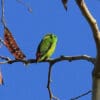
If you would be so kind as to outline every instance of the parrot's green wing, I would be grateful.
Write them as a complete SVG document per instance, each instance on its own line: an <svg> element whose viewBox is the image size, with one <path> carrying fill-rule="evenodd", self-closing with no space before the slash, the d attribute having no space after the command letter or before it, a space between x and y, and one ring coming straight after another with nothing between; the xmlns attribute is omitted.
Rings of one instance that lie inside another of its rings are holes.
<svg viewBox="0 0 100 100"><path fill-rule="evenodd" d="M43 56L45 53L46 55L46 53L50 48L52 44L52 41L50 37L46 37L48 38L45 38L41 41L39 46L38 47L37 53L40 53L40 56Z"/></svg>

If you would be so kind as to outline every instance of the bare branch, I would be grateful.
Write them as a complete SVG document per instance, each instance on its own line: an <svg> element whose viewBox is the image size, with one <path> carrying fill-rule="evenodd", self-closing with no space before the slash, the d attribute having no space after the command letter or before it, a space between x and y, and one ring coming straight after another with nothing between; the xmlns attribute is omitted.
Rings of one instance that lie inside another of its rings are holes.
<svg viewBox="0 0 100 100"><path fill-rule="evenodd" d="M0 37L0 41L4 46L5 44L4 40Z"/></svg>
<svg viewBox="0 0 100 100"><path fill-rule="evenodd" d="M2 13L1 20L2 23L5 28L6 26L6 25L4 13L4 0L1 0Z"/></svg>
<svg viewBox="0 0 100 100"><path fill-rule="evenodd" d="M99 29L95 18L93 17L88 9L87 5L86 5L84 0L76 0L77 6L78 5L84 17L85 17L88 23L88 22L93 32L94 39L96 43L97 48L99 48L100 49L100 32L99 32ZM99 44L99 45L98 45ZM98 50L98 49L97 50Z"/></svg>
<svg viewBox="0 0 100 100"><path fill-rule="evenodd" d="M50 84L52 80L51 79L51 75L53 63L49 63L49 67L48 78L47 86L49 93L50 100L53 100L51 99L56 100L60 100L58 98L54 96L51 90Z"/></svg>
<svg viewBox="0 0 100 100"><path fill-rule="evenodd" d="M89 93L93 93L92 92L90 89L88 92L84 93L79 96L69 99L72 100L76 100L80 98L89 94Z"/></svg>
<svg viewBox="0 0 100 100"><path fill-rule="evenodd" d="M88 9L87 5L86 5L84 0L76 0L76 2L80 9L83 15L86 19L90 26L93 33L93 36L96 44L97 54L95 62L95 64L92 75L94 76L92 76L93 80L93 88L92 92L93 90L92 95L92 100L100 100L100 32L95 18L93 17Z"/></svg>
<svg viewBox="0 0 100 100"><path fill-rule="evenodd" d="M67 11L67 6L68 0L62 0L62 3L66 11Z"/></svg>
<svg viewBox="0 0 100 100"><path fill-rule="evenodd" d="M56 63L62 61L69 61L69 62L77 60L85 60L90 62L94 64L95 64L95 58L93 58L89 56L85 55L80 55L82 56L61 56L57 58L53 59L49 59L44 61L39 62L39 63L46 62L55 64ZM36 59L20 60L16 60L18 59L12 60L9 58L8 60L8 57L4 57L0 56L0 58L6 58L4 59L8 62L5 63L11 64L17 62L21 62L26 64L37 63L36 60Z"/></svg>
<svg viewBox="0 0 100 100"><path fill-rule="evenodd" d="M61 56L57 58L53 59L49 59L45 61L41 61L40 63L44 62L48 62L49 64L48 80L47 85L48 90L49 94L50 100L60 100L58 98L53 95L50 85L51 84L51 80L52 66L56 63L62 61L69 61L70 62L76 60L85 60L90 62L94 64L95 64L95 58L93 58L89 56L85 55L80 55L82 56ZM6 60L5 62L1 62L0 64L7 64L5 63L11 64L17 62L21 62L27 65L28 64L33 63L37 63L36 59L21 60L18 60L14 59L16 60L11 60L10 58L2 56L0 56L1 59ZM83 96L82 94L81 98ZM71 99L74 100L76 99Z"/></svg>
<svg viewBox="0 0 100 100"><path fill-rule="evenodd" d="M1 56L0 55L0 59L8 61L12 61L11 60L9 57Z"/></svg>
<svg viewBox="0 0 100 100"><path fill-rule="evenodd" d="M95 64L95 58L92 58L93 57L87 56L87 55L80 55L80 56L60 56L60 57L50 60L50 62L56 63L61 61L68 61L70 62L75 60L85 60L91 62L91 63ZM49 61L49 60L48 61Z"/></svg>
<svg viewBox="0 0 100 100"><path fill-rule="evenodd" d="M16 0L16 1L26 7L29 12L32 13L32 8L26 3L21 0Z"/></svg>

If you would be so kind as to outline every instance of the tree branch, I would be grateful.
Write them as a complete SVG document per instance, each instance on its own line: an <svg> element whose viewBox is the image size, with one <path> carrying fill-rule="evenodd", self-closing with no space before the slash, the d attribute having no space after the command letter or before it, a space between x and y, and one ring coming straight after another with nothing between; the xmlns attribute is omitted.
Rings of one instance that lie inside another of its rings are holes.
<svg viewBox="0 0 100 100"><path fill-rule="evenodd" d="M57 58L53 59L49 59L44 61L39 62L39 63L46 62L55 64L56 63L62 61L69 61L69 62L77 60L85 60L91 62L93 64L95 64L95 58L90 57L90 56L85 55L81 55L79 56L61 56ZM36 59L20 60L16 60L18 59L12 60L10 58L2 56L0 56L0 58L6 60L6 63L10 64L18 62L21 62L26 64L37 63L36 60Z"/></svg>
<svg viewBox="0 0 100 100"><path fill-rule="evenodd" d="M4 27L6 27L6 25L4 13L4 0L1 0L2 13L1 17L1 21Z"/></svg>
<svg viewBox="0 0 100 100"><path fill-rule="evenodd" d="M53 59L47 59L49 60L38 62L40 63L44 62L48 62L49 64L48 78L47 86L49 94L50 100L53 100L51 99L56 100L60 100L58 98L53 95L50 85L51 84L51 80L52 66L56 63L62 61L69 61L70 62L76 60L85 60L91 62L93 64L95 64L95 58L93 58L89 56L85 55L80 55L82 56L61 56L57 58ZM21 62L27 65L28 64L37 63L36 59L21 60L18 60L14 59L16 60L11 60L10 58L2 56L0 56L1 59L6 61L2 62L0 62L0 64L6 64L6 63L10 64L18 62Z"/></svg>
<svg viewBox="0 0 100 100"><path fill-rule="evenodd" d="M5 44L4 40L0 37L0 41L4 46Z"/></svg>
<svg viewBox="0 0 100 100"><path fill-rule="evenodd" d="M32 13L32 8L26 3L21 0L16 0L16 1L26 7L29 12Z"/></svg>
<svg viewBox="0 0 100 100"><path fill-rule="evenodd" d="M93 17L88 9L87 5L86 5L84 0L76 0L76 2L80 9L83 15L86 19L90 26L92 31L93 31L94 40L95 40L97 48L98 48L100 49L100 34L98 26L95 18ZM98 44L99 44L99 45L98 46ZM98 50L99 49L97 49L97 50Z"/></svg>
<svg viewBox="0 0 100 100"><path fill-rule="evenodd" d="M92 72L93 78L92 76L93 80L93 85L92 92L93 90L92 95L92 100L100 100L100 32L95 18L93 17L88 9L87 5L86 5L84 0L76 0L76 2L80 9L83 15L86 19L90 26L93 33L93 36L96 44L97 54L96 60L94 65L93 74Z"/></svg>
<svg viewBox="0 0 100 100"><path fill-rule="evenodd" d="M58 98L54 96L51 90L50 84L52 80L51 79L51 75L53 63L49 63L49 67L48 78L47 86L49 93L50 100L53 100L51 99L56 100L60 100Z"/></svg>
<svg viewBox="0 0 100 100"><path fill-rule="evenodd" d="M48 79L47 87L49 92L49 96L51 100L52 98L52 94L50 86L51 80L51 76L52 64L50 62L49 66Z"/></svg>
<svg viewBox="0 0 100 100"><path fill-rule="evenodd" d="M8 61L12 61L11 60L9 57L1 56L0 55L0 59Z"/></svg>
<svg viewBox="0 0 100 100"><path fill-rule="evenodd" d="M89 94L89 93L93 93L92 92L90 89L88 92L84 93L79 96L69 99L72 100L76 100L80 98Z"/></svg>

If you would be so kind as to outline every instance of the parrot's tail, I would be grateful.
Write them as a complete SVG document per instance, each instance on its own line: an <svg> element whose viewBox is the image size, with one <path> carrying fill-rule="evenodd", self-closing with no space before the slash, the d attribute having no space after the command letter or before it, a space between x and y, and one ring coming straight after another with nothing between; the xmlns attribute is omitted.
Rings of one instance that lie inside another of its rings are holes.
<svg viewBox="0 0 100 100"><path fill-rule="evenodd" d="M36 58L36 63L38 63L39 62L39 58Z"/></svg>

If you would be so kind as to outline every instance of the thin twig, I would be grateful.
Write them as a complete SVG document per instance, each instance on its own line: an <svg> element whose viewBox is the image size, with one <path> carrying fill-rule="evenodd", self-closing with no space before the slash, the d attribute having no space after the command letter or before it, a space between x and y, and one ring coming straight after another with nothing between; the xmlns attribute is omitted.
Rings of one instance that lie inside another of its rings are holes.
<svg viewBox="0 0 100 100"><path fill-rule="evenodd" d="M67 11L67 6L68 0L62 0L62 3L66 11Z"/></svg>
<svg viewBox="0 0 100 100"><path fill-rule="evenodd" d="M4 0L1 0L2 13L1 17L1 21L4 27L6 27L6 25L4 13Z"/></svg>
<svg viewBox="0 0 100 100"><path fill-rule="evenodd" d="M27 9L31 14L32 12L32 8L27 4L21 0L15 0L20 3L27 8Z"/></svg>
<svg viewBox="0 0 100 100"><path fill-rule="evenodd" d="M50 100L53 100L51 99L56 100L60 100L58 98L54 96L51 90L50 84L52 80L51 79L51 75L53 63L49 63L49 67L48 78L47 86L49 93Z"/></svg>
<svg viewBox="0 0 100 100"><path fill-rule="evenodd" d="M51 62L49 66L48 79L47 88L48 88L50 100L52 100L52 94L50 86L51 80L51 74L52 66Z"/></svg>
<svg viewBox="0 0 100 100"><path fill-rule="evenodd" d="M2 56L0 56L0 60L1 59L6 61L0 62L0 64L4 64L9 63L7 62L12 60L8 57Z"/></svg>
<svg viewBox="0 0 100 100"><path fill-rule="evenodd" d="M0 41L4 46L5 44L4 40L0 37Z"/></svg>
<svg viewBox="0 0 100 100"><path fill-rule="evenodd" d="M8 57L2 56L0 56L0 59L8 61L12 60Z"/></svg>
<svg viewBox="0 0 100 100"><path fill-rule="evenodd" d="M83 94L80 94L82 95L69 99L72 100L76 100L80 98L89 94L89 93L93 93L92 92L90 89L89 91Z"/></svg>
<svg viewBox="0 0 100 100"><path fill-rule="evenodd" d="M61 56L57 58L50 60L53 61L55 63L62 61L65 61L63 60L67 61L72 62L70 61L79 60L85 60L90 62L94 64L95 64L95 58L90 57L92 56L84 55L80 55L78 56Z"/></svg>

